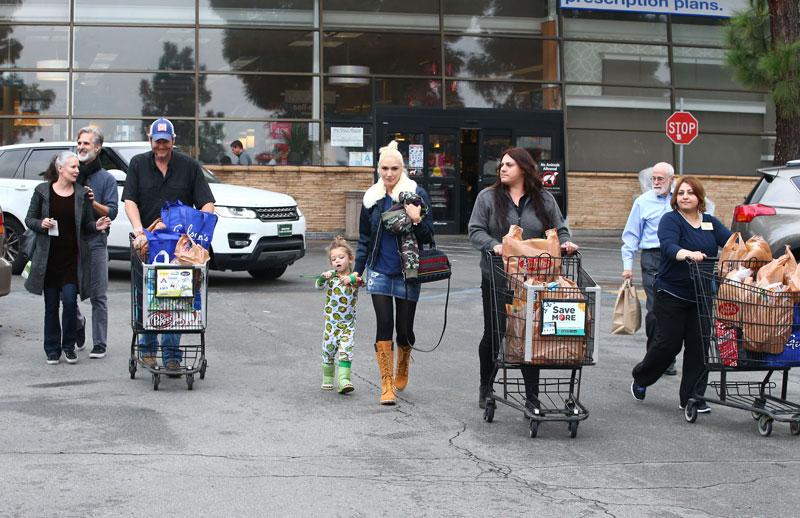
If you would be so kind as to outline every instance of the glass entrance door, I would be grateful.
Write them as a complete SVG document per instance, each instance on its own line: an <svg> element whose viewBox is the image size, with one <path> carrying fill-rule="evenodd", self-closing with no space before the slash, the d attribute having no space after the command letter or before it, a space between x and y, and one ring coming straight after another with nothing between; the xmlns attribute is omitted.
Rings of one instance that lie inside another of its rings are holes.
<svg viewBox="0 0 800 518"><path fill-rule="evenodd" d="M430 194L436 233L465 233L477 193L497 180L497 166L504 150L513 146L525 147L540 165L555 170L547 173L555 182L549 187L566 216L566 183L563 172L563 119L559 112L526 113L495 110L435 110L387 108L377 110L378 136L377 149L393 139L398 141L409 175Z"/></svg>

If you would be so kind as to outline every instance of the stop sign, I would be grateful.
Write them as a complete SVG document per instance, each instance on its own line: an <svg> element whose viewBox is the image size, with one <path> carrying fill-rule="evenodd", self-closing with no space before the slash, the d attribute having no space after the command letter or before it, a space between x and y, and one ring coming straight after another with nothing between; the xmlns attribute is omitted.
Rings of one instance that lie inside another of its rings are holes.
<svg viewBox="0 0 800 518"><path fill-rule="evenodd" d="M679 111L672 114L666 121L666 134L674 144L684 145L689 144L699 135L699 124L696 118L690 112L684 111Z"/></svg>

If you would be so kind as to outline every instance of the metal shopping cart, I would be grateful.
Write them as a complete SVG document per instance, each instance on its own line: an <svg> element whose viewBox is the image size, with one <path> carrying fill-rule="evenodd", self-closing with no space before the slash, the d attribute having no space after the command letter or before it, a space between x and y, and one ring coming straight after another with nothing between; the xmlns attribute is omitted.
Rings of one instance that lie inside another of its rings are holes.
<svg viewBox="0 0 800 518"><path fill-rule="evenodd" d="M698 300L698 316L705 349L705 374L716 373L719 379L708 380L708 388L714 390L711 396L700 394L701 378L685 408L685 419L692 424L697 418L697 404L702 401L750 412L762 437L771 435L774 421L789 423L792 435L800 435L800 405L787 399L788 372L792 366L800 366L800 307L795 303L794 294L763 289L749 283L726 279L724 273L759 266L751 261L723 261L721 265L717 259L709 259L698 263L690 261L690 273L693 280ZM777 382L771 379L780 372L780 391ZM753 379L752 373L764 373L760 379Z"/></svg>
<svg viewBox="0 0 800 518"><path fill-rule="evenodd" d="M502 403L522 412L529 421L530 437L536 437L541 423L549 421L567 422L570 437L576 437L579 422L587 418L590 412L580 401L582 367L594 364L597 358L598 316L601 289L581 267L580 255L558 258L546 255L535 257L511 257L506 260L489 252L491 268L492 332L495 361L493 392L486 400L484 421L493 422L497 403ZM541 371L549 372L542 378ZM526 391L525 377L529 385Z"/></svg>
<svg viewBox="0 0 800 518"><path fill-rule="evenodd" d="M158 390L162 375L170 377L185 377L188 391L193 389L194 375L199 374L199 379L204 379L207 367L205 352L205 341L208 268L207 264L201 265L146 264L142 262L133 246L133 236L131 236L131 323L132 327L131 354L129 361L130 379L134 379L139 366L152 374L153 390ZM176 345L160 345L156 339L155 349L138 344L140 334L162 334L184 335L175 337ZM163 360L165 356L179 361L180 367L176 369L166 369ZM155 359L152 363L145 362L145 357ZM159 367L159 355L162 360Z"/></svg>

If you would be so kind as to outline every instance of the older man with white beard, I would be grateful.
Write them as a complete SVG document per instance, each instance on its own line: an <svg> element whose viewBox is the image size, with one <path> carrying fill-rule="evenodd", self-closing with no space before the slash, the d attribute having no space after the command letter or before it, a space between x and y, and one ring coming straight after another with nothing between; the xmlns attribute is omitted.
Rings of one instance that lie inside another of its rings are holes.
<svg viewBox="0 0 800 518"><path fill-rule="evenodd" d="M80 129L78 135L76 149L80 163L79 175L76 183L83 185L91 201L96 219L107 215L112 221L118 213L118 197L116 179L102 167L99 157L104 139L101 131L97 128L89 126ZM107 344L108 313L107 305L108 267L107 234L104 232L91 235L87 240L91 256L91 272L90 299L92 307L92 333L93 347L90 353L90 358L95 359L103 358L106 354ZM78 350L85 349L85 317L78 312Z"/></svg>
<svg viewBox="0 0 800 518"><path fill-rule="evenodd" d="M674 168L669 164L661 161L653 166L651 175L652 189L639 196L634 202L622 235L623 246L621 248L623 267L622 278L631 280L634 255L637 250L641 250L640 256L642 284L646 294L646 307L645 328L647 339L646 347L649 350L655 341L657 324L654 311L655 295L654 288L655 278L660 261L660 245L657 233L660 220L664 213L671 211L670 200L674 177ZM664 374L676 375L675 361L673 362Z"/></svg>

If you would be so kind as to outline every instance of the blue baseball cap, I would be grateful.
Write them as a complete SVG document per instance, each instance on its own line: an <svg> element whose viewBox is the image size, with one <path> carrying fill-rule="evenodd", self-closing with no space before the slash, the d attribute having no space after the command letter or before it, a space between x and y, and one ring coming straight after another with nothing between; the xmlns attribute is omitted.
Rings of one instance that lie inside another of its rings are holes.
<svg viewBox="0 0 800 518"><path fill-rule="evenodd" d="M152 123L149 131L149 135L152 140L175 140L175 133L173 124L167 118L159 118Z"/></svg>

